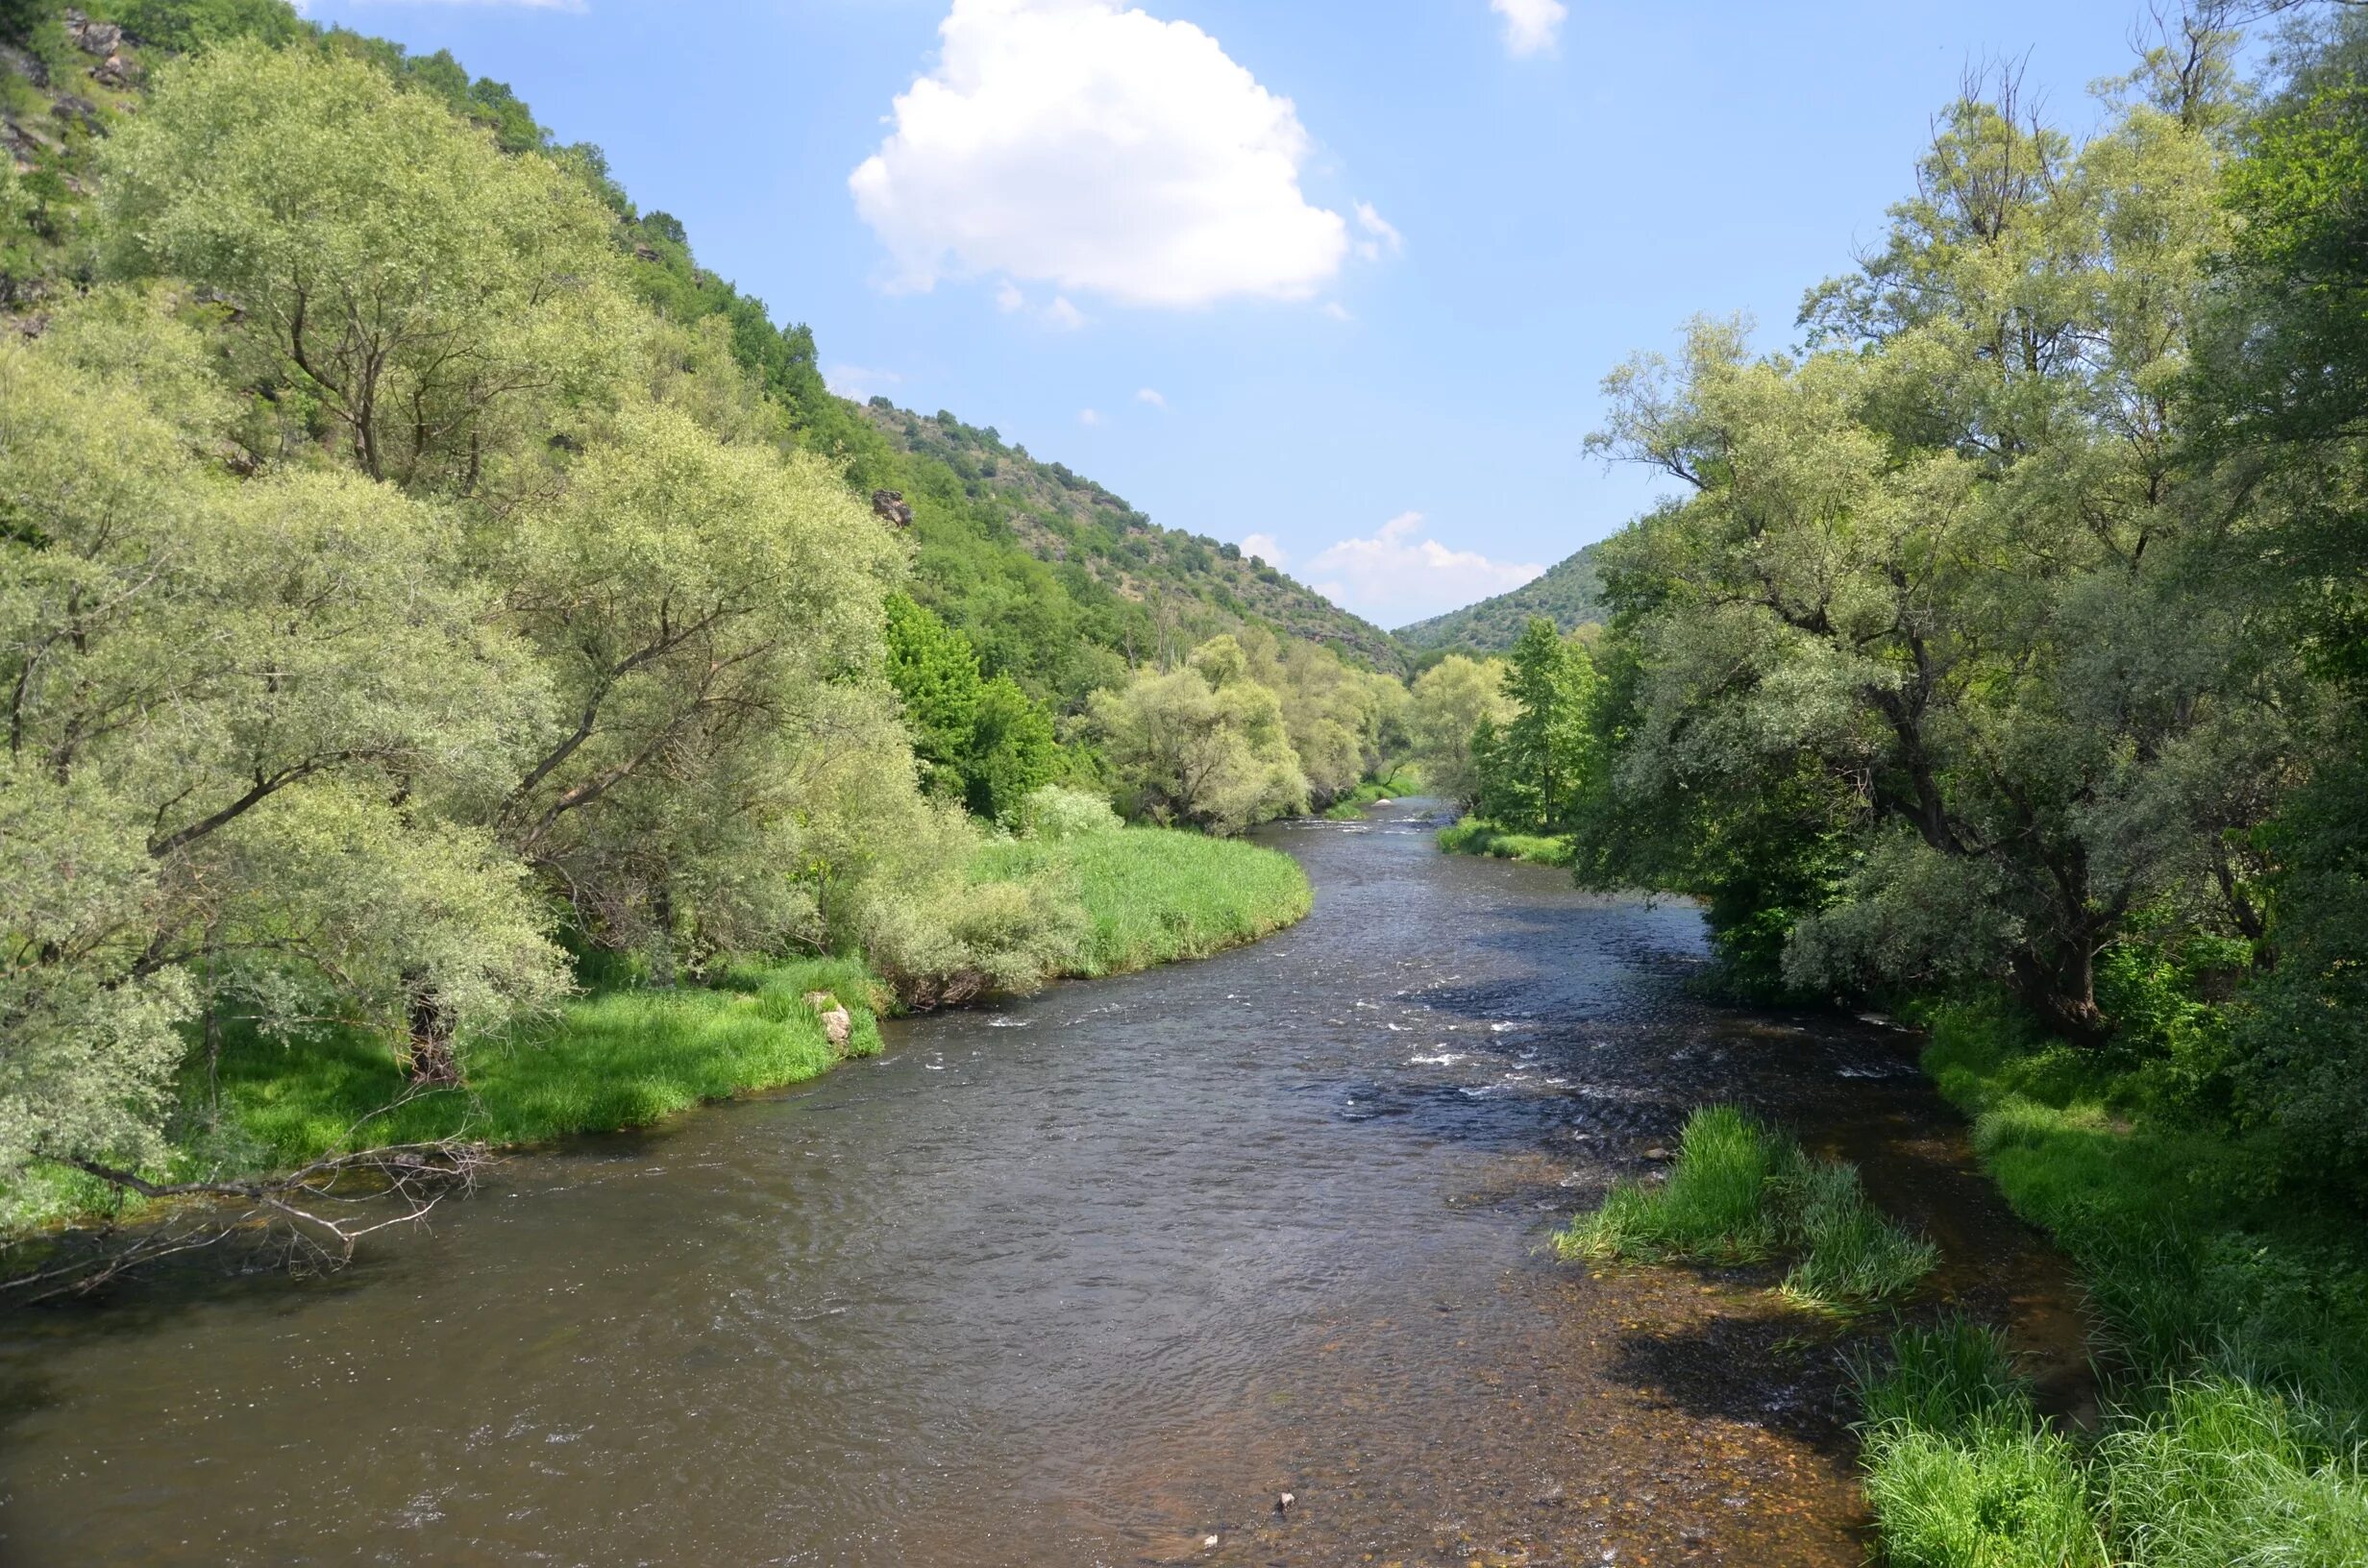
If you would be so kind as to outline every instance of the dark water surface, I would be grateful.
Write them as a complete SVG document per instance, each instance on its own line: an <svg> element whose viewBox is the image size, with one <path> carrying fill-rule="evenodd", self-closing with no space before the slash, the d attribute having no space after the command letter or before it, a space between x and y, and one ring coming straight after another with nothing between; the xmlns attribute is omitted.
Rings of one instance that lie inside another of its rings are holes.
<svg viewBox="0 0 2368 1568"><path fill-rule="evenodd" d="M1761 1276L1571 1268L1541 1253L1551 1227L1672 1139L1690 1105L1741 1097L1865 1162L1878 1198L1932 1229L1951 1252L1951 1283L2045 1345L2077 1335L2060 1277L1973 1178L1898 1035L1870 1026L1720 1013L1681 995L1703 943L1690 908L1583 897L1557 871L1438 855L1413 808L1274 832L1317 884L1317 912L1294 932L1212 961L891 1026L886 1055L783 1096L701 1111L663 1130L512 1161L481 1194L333 1281L153 1284L111 1303L0 1319L0 1561L12 1568L124 1564L807 1564L1860 1563L1862 1555L1832 1335L1776 1308Z"/></svg>

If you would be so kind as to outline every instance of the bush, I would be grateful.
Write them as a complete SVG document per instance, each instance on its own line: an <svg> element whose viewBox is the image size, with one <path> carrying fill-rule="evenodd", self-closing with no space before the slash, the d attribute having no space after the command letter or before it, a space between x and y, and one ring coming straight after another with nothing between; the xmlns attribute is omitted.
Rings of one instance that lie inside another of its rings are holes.
<svg viewBox="0 0 2368 1568"><path fill-rule="evenodd" d="M1091 834L1119 831L1124 824L1105 797L1085 791L1048 784L1030 793L1022 803L1014 824L1024 838L1059 842Z"/></svg>

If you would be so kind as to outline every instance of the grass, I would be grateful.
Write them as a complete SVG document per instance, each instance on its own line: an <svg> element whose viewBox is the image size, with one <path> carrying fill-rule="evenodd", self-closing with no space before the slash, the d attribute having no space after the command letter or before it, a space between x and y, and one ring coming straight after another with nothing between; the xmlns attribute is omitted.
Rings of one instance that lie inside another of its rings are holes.
<svg viewBox="0 0 2368 1568"><path fill-rule="evenodd" d="M2029 1038L1998 1007L1960 1006L1936 1013L1925 1064L1949 1097L1974 1117L1976 1150L2016 1212L2051 1232L2082 1271L2097 1314L2108 1408L2101 1433L2082 1441L2049 1429L2023 1395L1982 1402L1959 1394L1975 1380L1912 1334L1897 1338L1892 1371L1863 1382L1866 1493L1894 1563L2019 1568L2109 1562L2134 1568L2326 1568L2368 1562L2368 1243L2354 1217L2277 1190L2264 1162L2239 1139L2151 1119L2109 1061ZM2013 1388L2003 1347L1991 1335L1983 1379ZM2077 1501L2085 1534L2064 1522ZM2065 1541L2097 1541L2074 1556Z"/></svg>
<svg viewBox="0 0 2368 1568"><path fill-rule="evenodd" d="M645 1126L704 1102L803 1083L850 1057L876 1054L888 990L855 958L818 959L733 964L698 987L598 987L565 1003L555 1016L468 1050L467 1088L405 1099L406 1076L383 1041L357 1031L324 1031L287 1041L239 1028L225 1030L215 1091L196 1067L185 1081L168 1176L186 1180L289 1168L334 1150L463 1137L496 1145L532 1144L573 1134ZM1009 841L986 845L972 871L976 881L1011 880L1053 868L1073 878L1090 925L1085 946L1066 975L1102 976L1206 955L1260 938L1305 916L1313 900L1308 881L1291 857L1259 846L1175 831L1126 828L1053 842ZM42 1166L0 1196L0 1235L129 1212L118 1190L77 1172ZM849 1008L853 1024L846 1050L832 1047L807 992L826 992Z"/></svg>
<svg viewBox="0 0 2368 1568"><path fill-rule="evenodd" d="M1363 819L1365 807L1380 802L1420 794L1424 781L1419 768L1411 761L1392 764L1384 772L1364 782L1330 805L1320 814L1323 819L1333 821L1354 821Z"/></svg>
<svg viewBox="0 0 2368 1568"><path fill-rule="evenodd" d="M1076 964L1063 975L1091 978L1137 970L1169 962L1199 958L1256 940L1302 919L1312 906L1313 890L1295 860L1276 850L1169 829L1128 828L1056 841L1016 840L988 845L973 873L988 881L1024 877L1049 870L1074 876L1088 917L1088 938Z"/></svg>
<svg viewBox="0 0 2368 1568"><path fill-rule="evenodd" d="M1872 1208L1853 1165L1810 1158L1792 1141L1727 1105L1700 1109L1690 1117L1665 1183L1616 1183L1596 1213L1576 1217L1557 1242L1565 1257L1640 1262L1745 1262L1789 1252L1796 1257L1778 1292L1802 1309L1843 1316L1907 1294L1937 1263L1936 1248Z"/></svg>
<svg viewBox="0 0 2368 1568"><path fill-rule="evenodd" d="M1440 831L1436 841L1444 852L1520 861L1566 868L1573 864L1575 848L1567 839L1515 833L1476 818L1468 817Z"/></svg>
<svg viewBox="0 0 2368 1568"><path fill-rule="evenodd" d="M2105 1568L2108 1558L2088 1504L2085 1481L2073 1444L2038 1422L2027 1383L2013 1370L2003 1338L1990 1329L1953 1319L1933 1328L1905 1330L1893 1339L1888 1366L1861 1360L1854 1376L1863 1414L1860 1427L1869 1506L1882 1523L1886 1559L1896 1568L2010 1568L2043 1563L2055 1568Z"/></svg>

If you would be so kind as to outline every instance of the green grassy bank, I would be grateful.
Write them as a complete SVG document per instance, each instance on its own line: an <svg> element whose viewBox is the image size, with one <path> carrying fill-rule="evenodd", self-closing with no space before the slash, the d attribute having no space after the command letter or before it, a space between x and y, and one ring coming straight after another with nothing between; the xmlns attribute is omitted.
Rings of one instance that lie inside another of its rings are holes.
<svg viewBox="0 0 2368 1568"><path fill-rule="evenodd" d="M1902 1337L1862 1376L1868 1495L1891 1562L1902 1568L2059 1568L2069 1563L2135 1568L2332 1568L2368 1562L2368 1236L2340 1207L2296 1201L2271 1183L2268 1162L2237 1139L2149 1115L2131 1078L2103 1059L2033 1039L1996 1009L1958 1006L1934 1013L1926 1066L1948 1097L1970 1115L1980 1157L2017 1213L2050 1232L2080 1268L2094 1311L2107 1415L2096 1433L2063 1433L2041 1420L1996 1335L1964 1324Z"/></svg>
<svg viewBox="0 0 2368 1568"><path fill-rule="evenodd" d="M1468 817L1443 829L1436 836L1440 847L1445 852L1521 861L1556 867L1569 867L1573 861L1574 849L1568 839L1516 833L1474 817Z"/></svg>
<svg viewBox="0 0 2368 1568"><path fill-rule="evenodd" d="M1088 918L1081 950L1052 977L1100 977L1199 957L1257 940L1300 919L1312 907L1312 890L1296 863L1280 851L1175 830L1131 828L1052 841L1014 840L987 845L974 872L984 880L1015 880L1047 872L1073 875Z"/></svg>
<svg viewBox="0 0 2368 1568"><path fill-rule="evenodd" d="M462 1137L503 1146L645 1125L703 1102L806 1082L843 1060L879 1050L878 1017L893 1007L891 992L855 959L824 959L733 964L702 984L671 988L596 987L567 1002L553 1017L466 1053L467 1088L404 1099L405 1076L383 1041L356 1032L322 1032L292 1042L226 1028L212 1074L200 1060L187 1072L167 1177L189 1180L290 1168L333 1151ZM972 870L977 882L999 882L1051 873L1071 880L1087 915L1083 943L1050 978L1102 976L1211 954L1269 935L1305 916L1313 894L1295 861L1272 849L1182 832L1132 827L1055 841L1017 840L986 844ZM0 1231L97 1215L118 1203L114 1190L95 1179L49 1166L0 1201ZM853 1023L845 1048L832 1045L808 993L820 992L846 1005Z"/></svg>
<svg viewBox="0 0 2368 1568"><path fill-rule="evenodd" d="M1690 1115L1665 1181L1617 1183L1597 1213L1577 1216L1558 1238L1557 1251L1566 1259L1646 1262L1749 1263L1782 1256L1793 1260L1776 1293L1795 1308L1846 1317L1905 1296L1937 1264L1936 1249L1875 1210L1850 1164L1812 1158L1793 1140L1730 1107L1714 1105Z"/></svg>

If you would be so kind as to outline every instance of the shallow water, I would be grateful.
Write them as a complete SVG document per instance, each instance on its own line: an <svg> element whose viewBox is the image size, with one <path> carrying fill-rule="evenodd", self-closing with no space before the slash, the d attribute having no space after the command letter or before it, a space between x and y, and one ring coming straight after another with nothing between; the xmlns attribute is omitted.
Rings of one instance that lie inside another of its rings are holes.
<svg viewBox="0 0 2368 1568"><path fill-rule="evenodd" d="M0 1560L10 1564L624 1564L1618 1563L1856 1564L1863 1559L1833 1335L1774 1306L1762 1276L1570 1268L1541 1253L1551 1228L1646 1159L1704 1099L1743 1098L1865 1164L1878 1198L1932 1229L1951 1252L1950 1285L2069 1358L2079 1333L2060 1276L1964 1167L1961 1141L1912 1068L1904 1037L1875 1026L1714 1011L1681 995L1704 947L1690 907L1581 896L1559 871L1437 855L1418 808L1394 806L1372 822L1273 829L1317 884L1317 911L1295 931L1217 960L889 1026L885 1055L782 1096L699 1111L668 1128L512 1160L481 1194L330 1281L171 1277L109 1302L0 1320Z"/></svg>

